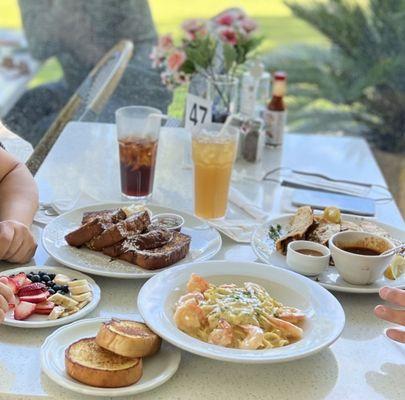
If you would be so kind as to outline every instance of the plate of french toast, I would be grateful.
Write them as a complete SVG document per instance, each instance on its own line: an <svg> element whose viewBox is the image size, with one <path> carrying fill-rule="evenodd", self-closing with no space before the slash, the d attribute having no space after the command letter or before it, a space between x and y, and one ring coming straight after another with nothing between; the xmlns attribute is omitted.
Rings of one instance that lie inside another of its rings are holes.
<svg viewBox="0 0 405 400"><path fill-rule="evenodd" d="M47 338L41 348L41 366L43 371L48 377L59 385L73 391L87 395L112 397L128 395L132 395L150 390L162 384L171 378L177 370L181 359L181 351L163 340L148 327L138 315L132 315L126 319L112 319L103 317L78 321L55 331Z"/></svg>
<svg viewBox="0 0 405 400"><path fill-rule="evenodd" d="M180 211L156 205L139 205L131 203L109 203L89 206L75 209L59 216L45 227L42 238L44 247L51 256L63 264L86 273L117 278L141 279L151 277L163 269L177 264L206 260L213 257L220 249L222 244L221 237L217 230L193 215Z"/></svg>

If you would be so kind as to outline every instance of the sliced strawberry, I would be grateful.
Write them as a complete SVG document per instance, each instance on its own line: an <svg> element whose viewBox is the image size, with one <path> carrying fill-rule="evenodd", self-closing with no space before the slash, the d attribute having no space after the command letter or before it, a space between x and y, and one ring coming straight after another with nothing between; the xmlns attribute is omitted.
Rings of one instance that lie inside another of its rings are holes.
<svg viewBox="0 0 405 400"><path fill-rule="evenodd" d="M23 286L26 281L27 277L25 273L24 272L21 272L9 279L12 279L16 285L18 290L23 287Z"/></svg>
<svg viewBox="0 0 405 400"><path fill-rule="evenodd" d="M28 296L20 296L20 300L21 302L40 303L46 301L47 297L49 296L49 292L47 291L36 295Z"/></svg>
<svg viewBox="0 0 405 400"><path fill-rule="evenodd" d="M18 295L21 296L29 296L39 294L48 290L47 286L42 283L38 282L36 283L32 283L28 285L23 287L18 291Z"/></svg>
<svg viewBox="0 0 405 400"><path fill-rule="evenodd" d="M54 303L49 301L47 301L40 303L36 304L35 313L38 314L43 314L47 315L51 312L55 305Z"/></svg>
<svg viewBox="0 0 405 400"><path fill-rule="evenodd" d="M26 278L22 286L22 288L31 284L32 284L32 281L30 279Z"/></svg>
<svg viewBox="0 0 405 400"><path fill-rule="evenodd" d="M15 308L14 311L14 318L17 320L24 320L34 313L35 309L35 304L28 302L21 301Z"/></svg>
<svg viewBox="0 0 405 400"><path fill-rule="evenodd" d="M16 285L13 279L11 278L2 276L1 278L0 276L0 282L4 283L5 285L9 286L13 293L16 294L18 290Z"/></svg>

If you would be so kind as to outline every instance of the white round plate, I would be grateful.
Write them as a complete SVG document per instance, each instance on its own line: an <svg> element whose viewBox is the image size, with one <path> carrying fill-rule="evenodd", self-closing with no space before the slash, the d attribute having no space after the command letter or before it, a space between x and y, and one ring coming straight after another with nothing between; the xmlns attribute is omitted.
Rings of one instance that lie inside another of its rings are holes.
<svg viewBox="0 0 405 400"><path fill-rule="evenodd" d="M275 363L302 358L317 352L333 343L342 332L345 322L344 312L340 304L332 294L312 281L290 271L253 262L215 261L210 261L179 266L163 272L152 278L144 284L138 296L138 308L142 316L151 329L163 338L176 346L193 353L210 358L226 361L244 363ZM284 347L262 350L249 350L233 349L206 343L190 336L178 329L173 320L175 305L180 296L186 292L186 285L192 272L199 274L213 284L230 283L241 284L248 281L260 284L271 293L273 297L286 305L298 307L306 313L307 319L303 326L304 334L303 338L299 341Z"/></svg>
<svg viewBox="0 0 405 400"><path fill-rule="evenodd" d="M309 278L314 280L327 289L342 292L366 294L369 293L378 293L383 286L405 288L405 274L394 280L390 280L383 276L373 284L369 285L353 285L343 280L338 273L335 267L329 266L325 271L316 277ZM280 224L283 228L288 226L292 214L286 214L268 221L256 229L252 236L251 245L255 253L260 260L268 264L275 265L284 268L289 268L286 262L286 257L275 250L275 242L268 236L269 226ZM374 222L388 233L393 238L405 243L405 231L399 229L390 225L384 224L371 219L370 221ZM343 220L356 222L367 219L365 218L348 215L344 215Z"/></svg>
<svg viewBox="0 0 405 400"><path fill-rule="evenodd" d="M65 370L65 363L64 354L67 347L74 342L82 338L91 337L96 336L101 323L110 320L110 318L101 317L99 318L82 320L60 328L47 337L41 348L40 355L42 371L52 380L59 385L63 387L78 393L87 395L113 397L132 395L150 390L161 385L171 378L177 370L181 359L181 351L167 343L163 342L160 351L155 355L151 357L143 359L143 374L141 379L136 383L127 387L117 388L98 388L83 384L69 377ZM142 322L143 320L138 316L132 315L128 318Z"/></svg>
<svg viewBox="0 0 405 400"><path fill-rule="evenodd" d="M57 274L63 274L72 278L73 279L86 279L88 282L93 294L91 302L77 312L69 316L59 318L55 320L48 320L46 315L33 314L25 320L15 320L13 316L13 310L11 310L7 313L3 324L11 326L25 328L42 328L58 326L67 324L79 319L88 314L96 308L100 300L100 288L92 278L80 272L70 269L62 267L38 266L32 266L28 267L23 267L2 271L0 271L0 276L6 275L17 274L20 272L25 272L26 274L32 271L46 271Z"/></svg>
<svg viewBox="0 0 405 400"><path fill-rule="evenodd" d="M61 215L48 224L43 230L43 245L47 252L59 262L70 267L87 273L115 278L142 279L148 278L169 267L156 270L147 270L121 260L111 261L111 258L99 252L92 251L86 248L75 248L68 245L64 239L65 235L79 226L84 212L124 207L131 203L110 203L106 204L98 204L76 209ZM190 214L170 208L146 204L153 214L164 213L175 213L180 215L186 220L181 232L191 236L190 252L186 257L174 265L210 259L221 249L222 241L219 232L200 219Z"/></svg>

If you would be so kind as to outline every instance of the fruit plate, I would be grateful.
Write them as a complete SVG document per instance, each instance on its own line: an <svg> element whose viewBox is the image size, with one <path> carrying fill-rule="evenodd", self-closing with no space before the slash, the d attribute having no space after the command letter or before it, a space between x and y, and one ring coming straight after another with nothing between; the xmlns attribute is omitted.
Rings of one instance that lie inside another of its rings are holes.
<svg viewBox="0 0 405 400"><path fill-rule="evenodd" d="M110 318L99 317L99 318L81 320L60 328L47 337L40 350L40 356L42 371L52 380L59 385L63 387L81 394L97 396L115 397L119 396L132 395L150 390L161 385L171 378L177 370L181 359L181 354L180 350L163 341L160 351L152 357L143 359L143 374L141 379L136 383L127 387L117 388L101 388L89 386L79 382L68 376L65 369L64 354L67 347L72 343L82 338L91 337L95 336L102 322L110 321ZM138 315L129 315L128 319L144 322Z"/></svg>
<svg viewBox="0 0 405 400"><path fill-rule="evenodd" d="M251 244L253 251L262 262L284 268L289 269L285 256L277 252L275 248L275 242L268 235L270 225L281 225L282 229L288 226L290 219L293 214L286 214L270 220L258 227L252 235ZM350 284L343 280L338 273L335 267L329 266L324 272L315 277L310 278L329 290L351 293L367 294L368 293L378 293L383 286L405 288L405 274L403 274L395 280L391 280L383 276L374 283L370 285L356 285ZM377 225L384 230L393 238L397 241L405 242L405 231L390 225L385 224L372 219L368 219L360 217L348 215L344 215L342 219L353 222L359 222L362 220L369 220Z"/></svg>
<svg viewBox="0 0 405 400"><path fill-rule="evenodd" d="M111 262L111 258L101 253L84 248L75 248L68 245L64 239L65 235L79 226L84 212L117 208L130 205L132 203L108 203L106 204L98 204L76 209L61 215L48 224L43 231L43 245L47 252L59 262L70 267L87 273L115 278L138 279L148 278L169 267L156 270L147 270L118 259ZM219 232L200 219L188 213L165 207L147 204L153 214L168 213L174 213L182 216L186 220L181 232L191 236L190 251L185 258L174 265L182 264L194 261L203 261L211 258L221 249L222 241Z"/></svg>
<svg viewBox="0 0 405 400"><path fill-rule="evenodd" d="M345 314L340 304L332 294L314 282L293 272L264 264L249 262L221 261L210 261L178 266L153 277L144 284L138 295L138 310L150 328L164 339L176 346L192 353L206 357L226 361L244 363L275 363L299 359L313 354L330 345L340 336L345 324ZM181 295L186 292L186 285L193 271L214 284L252 282L263 286L277 300L286 305L300 308L306 315L306 320L302 328L304 332L301 340L283 347L261 350L248 350L222 347L202 341L192 337L178 329L173 318L176 303Z"/></svg>
<svg viewBox="0 0 405 400"><path fill-rule="evenodd" d="M14 311L10 310L5 316L4 325L25 328L42 328L58 326L67 324L83 317L95 309L100 300L100 288L93 279L83 273L62 267L52 267L44 266L40 267L36 266L31 266L29 267L23 267L2 271L0 273L1 276L7 276L21 272L23 272L27 274L32 271L36 272L41 271L57 274L62 274L70 277L73 279L86 279L92 291L92 300L84 307L75 313L69 316L59 318L55 320L48 320L46 315L33 314L25 320L15 320L13 316Z"/></svg>

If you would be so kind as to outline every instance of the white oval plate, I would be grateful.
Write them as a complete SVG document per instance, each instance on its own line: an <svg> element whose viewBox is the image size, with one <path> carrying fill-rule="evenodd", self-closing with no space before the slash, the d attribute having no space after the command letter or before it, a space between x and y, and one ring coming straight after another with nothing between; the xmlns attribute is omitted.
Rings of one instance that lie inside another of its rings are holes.
<svg viewBox="0 0 405 400"><path fill-rule="evenodd" d="M292 272L282 269L252 262L210 261L179 266L163 272L147 281L141 289L138 298L138 308L142 316L151 329L163 338L176 346L193 353L210 358L226 361L245 363L275 363L302 358L313 354L330 345L340 336L345 324L345 316L342 307L332 294L320 286L308 279ZM175 304L181 295L186 292L186 285L193 271L214 284L227 283L241 284L248 281L260 284L270 292L272 296L286 305L298 307L304 311L308 317L303 327L305 336L299 341L284 347L265 350L248 350L232 349L203 342L188 335L177 328L173 319Z"/></svg>
<svg viewBox="0 0 405 400"><path fill-rule="evenodd" d="M167 343L163 342L160 351L152 357L143 359L143 374L141 379L136 383L127 387L117 388L98 388L83 384L69 377L65 370L65 363L64 354L67 347L74 342L82 338L93 337L97 334L99 328L102 322L109 321L110 318L102 317L78 321L67 326L60 328L47 337L40 350L41 367L44 373L52 380L60 386L81 394L97 396L115 397L119 396L132 395L150 390L161 385L171 378L177 370L181 359L181 351ZM128 318L142 322L143 320L138 316L132 315Z"/></svg>
<svg viewBox="0 0 405 400"><path fill-rule="evenodd" d="M353 285L343 280L338 273L335 267L329 266L325 271L316 277L309 277L327 289L342 292L366 294L369 293L378 293L383 286L405 288L405 274L395 280L390 280L383 276L373 284L369 285ZM279 224L283 227L288 226L292 214L286 214L279 217L271 219L257 228L252 236L251 245L258 258L265 263L278 266L284 268L289 269L286 261L286 257L276 251L274 241L268 237L268 232L269 226ZM381 223L370 219L391 235L395 239L405 242L405 232L393 226ZM365 218L348 215L344 215L344 220L356 222L362 220L367 220Z"/></svg>
<svg viewBox="0 0 405 400"><path fill-rule="evenodd" d="M111 261L111 258L99 252L92 251L86 248L75 248L68 245L64 239L65 235L79 226L82 218L83 212L117 208L125 206L132 203L107 203L98 204L76 209L63 214L56 218L45 227L43 233L43 245L47 252L59 262L72 268L91 274L116 278L139 279L148 278L169 267L156 270L147 270L121 260ZM184 264L189 262L206 260L213 257L221 248L222 240L219 232L200 219L188 213L165 207L146 204L153 214L162 213L175 213L180 215L186 220L181 232L191 236L190 252L185 258L174 265Z"/></svg>
<svg viewBox="0 0 405 400"><path fill-rule="evenodd" d="M23 267L2 271L0 271L0 275L7 275L16 274L20 272L25 272L26 274L32 271L46 271L57 274L63 274L70 277L73 279L86 279L90 286L93 294L91 302L74 314L54 320L48 320L46 315L33 314L28 319L20 321L21 320L15 320L13 316L13 310L11 310L7 313L3 324L11 326L25 328L42 328L58 326L67 324L79 319L88 314L96 308L100 300L100 289L96 282L90 277L80 272L70 269L62 267L38 266L32 266L28 267Z"/></svg>

